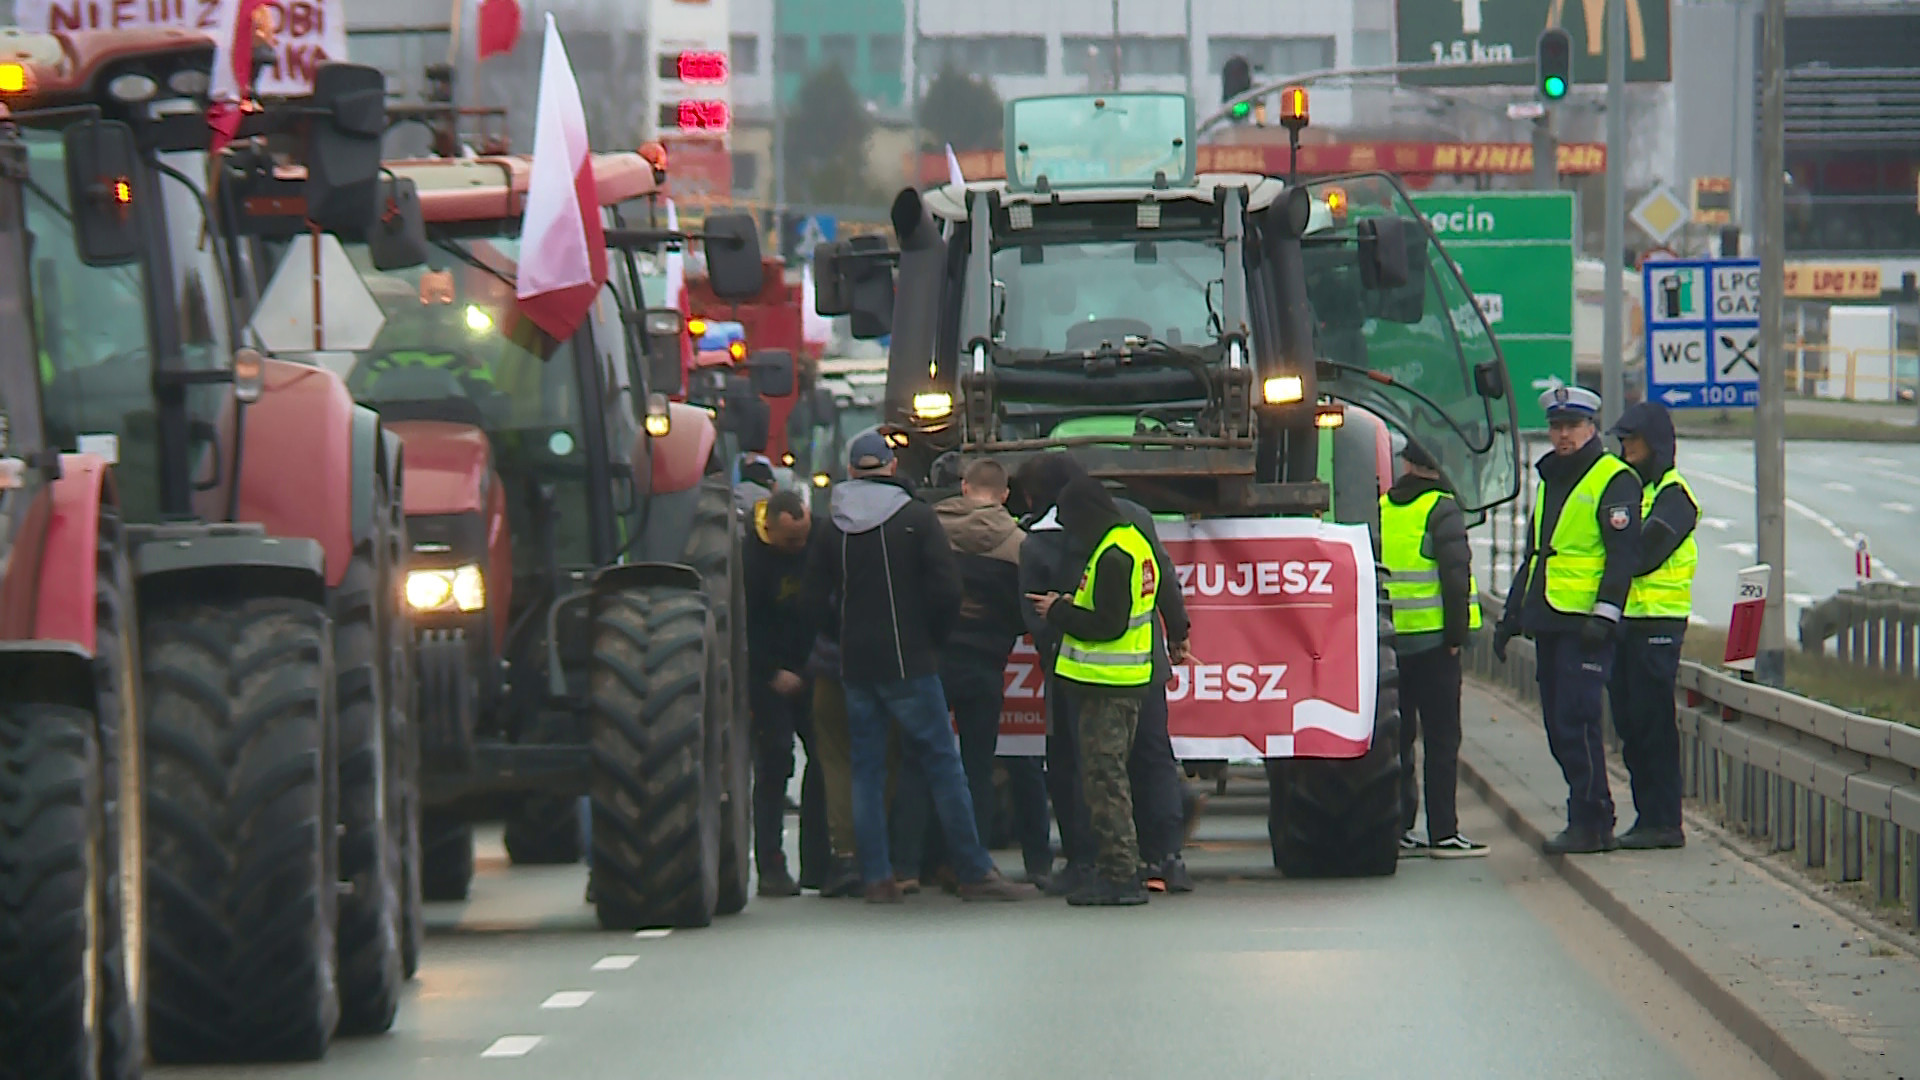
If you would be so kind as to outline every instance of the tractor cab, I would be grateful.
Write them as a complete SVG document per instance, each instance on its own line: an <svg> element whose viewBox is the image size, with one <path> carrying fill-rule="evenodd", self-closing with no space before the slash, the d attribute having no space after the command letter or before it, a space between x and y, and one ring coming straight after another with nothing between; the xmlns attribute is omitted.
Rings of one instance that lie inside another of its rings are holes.
<svg viewBox="0 0 1920 1080"><path fill-rule="evenodd" d="M1329 502L1320 436L1340 423L1342 403L1364 406L1430 448L1469 511L1513 497L1518 485L1516 419L1498 346L1454 267L1393 177L1371 174L1298 185L1259 174L1199 174L1191 102L1177 93L1119 93L1022 98L1006 106L1006 178L901 192L891 210L896 249L832 243L816 254L816 294L821 314L849 314L857 338L891 335L884 417L910 432L909 464L918 472L946 471L968 456L991 454L1006 459L1073 446L1096 474L1122 484L1155 510L1200 515L1325 513Z"/></svg>

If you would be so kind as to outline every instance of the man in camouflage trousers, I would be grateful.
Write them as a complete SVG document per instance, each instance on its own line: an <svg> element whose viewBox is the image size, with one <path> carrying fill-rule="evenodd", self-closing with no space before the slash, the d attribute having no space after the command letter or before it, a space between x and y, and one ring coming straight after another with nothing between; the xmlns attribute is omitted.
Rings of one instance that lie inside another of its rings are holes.
<svg viewBox="0 0 1920 1080"><path fill-rule="evenodd" d="M1099 481L1083 475L1066 484L1057 501L1059 522L1076 544L1091 551L1080 585L1070 598L1057 593L1030 594L1034 608L1063 635L1053 675L1071 698L1077 719L1084 799L1096 848L1096 874L1067 897L1073 906L1132 906L1148 903L1135 827L1128 765L1143 702L1153 679L1154 639L1153 620L1158 588L1155 554L1144 534L1124 516Z"/></svg>

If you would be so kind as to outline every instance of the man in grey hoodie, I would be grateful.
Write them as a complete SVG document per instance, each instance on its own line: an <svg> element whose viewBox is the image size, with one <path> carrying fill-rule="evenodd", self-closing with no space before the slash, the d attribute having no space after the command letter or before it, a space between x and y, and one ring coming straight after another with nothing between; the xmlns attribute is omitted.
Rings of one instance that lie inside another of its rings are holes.
<svg viewBox="0 0 1920 1080"><path fill-rule="evenodd" d="M911 756L927 779L965 900L1017 900L1036 895L1038 890L1003 879L977 835L972 806L939 675L939 652L953 631L963 598L952 548L931 506L916 500L896 476L897 462L887 439L875 431L855 437L848 454L850 479L833 490L829 525L810 554L807 593L809 609L819 613L837 593L843 682L852 747L854 819L861 872L868 902L898 903L904 895L890 864L885 796L888 721L898 728L903 756Z"/></svg>

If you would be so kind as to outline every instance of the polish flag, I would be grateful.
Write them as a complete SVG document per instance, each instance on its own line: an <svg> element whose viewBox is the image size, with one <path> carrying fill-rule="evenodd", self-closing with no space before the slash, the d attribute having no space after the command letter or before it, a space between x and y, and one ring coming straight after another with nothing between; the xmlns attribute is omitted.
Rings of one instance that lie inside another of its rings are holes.
<svg viewBox="0 0 1920 1080"><path fill-rule="evenodd" d="M664 271L665 275L663 307L679 308L685 280L685 256L682 250L675 248L668 251L664 259ZM677 209L673 200L669 197L666 201L667 229L671 232L679 232Z"/></svg>
<svg viewBox="0 0 1920 1080"><path fill-rule="evenodd" d="M529 187L523 220L516 293L522 312L555 340L569 340L590 309L608 278L607 256L583 105L552 13L546 19Z"/></svg>
<svg viewBox="0 0 1920 1080"><path fill-rule="evenodd" d="M241 104L250 89L256 20L274 15L268 0L219 0L214 34L215 54L210 78L208 124L212 132L209 145L210 152L218 154L237 135L242 113Z"/></svg>

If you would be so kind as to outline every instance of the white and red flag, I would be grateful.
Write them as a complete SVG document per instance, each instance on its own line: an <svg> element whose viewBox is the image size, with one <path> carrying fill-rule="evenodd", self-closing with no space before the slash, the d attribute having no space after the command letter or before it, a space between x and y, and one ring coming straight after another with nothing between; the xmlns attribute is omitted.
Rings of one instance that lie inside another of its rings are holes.
<svg viewBox="0 0 1920 1080"><path fill-rule="evenodd" d="M215 55L211 72L207 121L211 130L210 151L217 154L235 137L242 114L242 104L251 91L253 46L258 35L273 35L275 15L267 0L219 0L214 36Z"/></svg>
<svg viewBox="0 0 1920 1080"><path fill-rule="evenodd" d="M557 341L570 338L590 309L608 276L607 254L584 111L579 90L551 12L546 19L530 180L523 220L516 293L522 313Z"/></svg>

